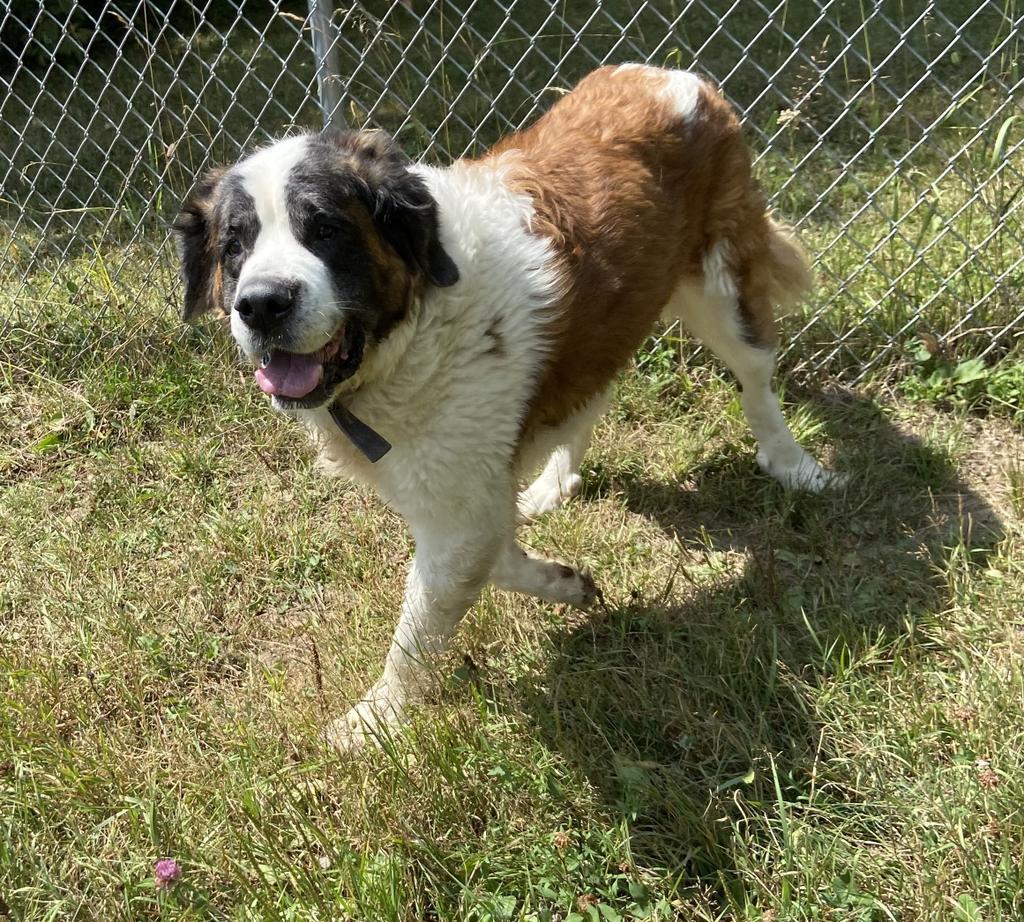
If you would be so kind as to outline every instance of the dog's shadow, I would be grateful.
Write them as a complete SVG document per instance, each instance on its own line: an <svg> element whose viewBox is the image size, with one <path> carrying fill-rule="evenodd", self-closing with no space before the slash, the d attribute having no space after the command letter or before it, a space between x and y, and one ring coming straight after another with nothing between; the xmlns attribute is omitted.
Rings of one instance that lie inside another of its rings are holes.
<svg viewBox="0 0 1024 922"><path fill-rule="evenodd" d="M605 476L598 492L620 496L631 511L652 519L680 540L679 568L665 592L609 602L607 610L579 619L552 638L556 653L546 675L522 681L516 690L522 706L549 745L583 773L611 813L628 821L633 861L716 888L728 887L735 876L730 840L743 825L744 808L778 817L778 800L807 802L817 768L830 757L819 688L842 681L846 669L883 668L894 650L917 643L930 617L943 611L950 595L943 573L955 552L978 565L1004 533L1000 518L988 502L963 481L943 448L899 429L874 403L846 395L827 397L808 397L835 451L835 466L854 475L847 489L818 496L789 493L755 472L750 458L687 472L685 484L655 483L626 474ZM855 796L835 782L831 796Z"/></svg>

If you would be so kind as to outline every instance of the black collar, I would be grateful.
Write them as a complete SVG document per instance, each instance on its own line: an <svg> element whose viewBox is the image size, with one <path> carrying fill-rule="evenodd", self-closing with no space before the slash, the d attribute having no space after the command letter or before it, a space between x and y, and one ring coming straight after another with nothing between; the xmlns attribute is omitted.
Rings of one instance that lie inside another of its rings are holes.
<svg viewBox="0 0 1024 922"><path fill-rule="evenodd" d="M372 463L379 461L392 448L391 444L373 429L359 419L350 411L339 403L335 402L329 408L329 413L341 430L358 450Z"/></svg>

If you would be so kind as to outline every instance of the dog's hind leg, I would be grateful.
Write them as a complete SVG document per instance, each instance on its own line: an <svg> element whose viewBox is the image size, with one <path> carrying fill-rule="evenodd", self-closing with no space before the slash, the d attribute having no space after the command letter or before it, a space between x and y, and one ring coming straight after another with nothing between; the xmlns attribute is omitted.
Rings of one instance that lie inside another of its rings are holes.
<svg viewBox="0 0 1024 922"><path fill-rule="evenodd" d="M597 598L598 592L590 573L576 569L556 561L532 555L518 544L510 534L502 546L489 579L497 588L531 595L546 601L568 604L586 611Z"/></svg>
<svg viewBox="0 0 1024 922"><path fill-rule="evenodd" d="M826 487L842 485L846 477L826 470L797 443L782 414L778 399L771 386L775 363L774 336L771 326L771 305L764 302L774 294L776 303L786 296L785 290L772 292L772 278L765 284L748 288L737 282L728 265L725 245L712 248L705 262L705 279L688 281L681 284L663 313L666 318L678 317L691 332L720 358L739 380L743 410L758 444L757 461L761 468L785 486L817 492ZM785 253L788 245L793 247L787 255L794 261L794 273L799 275L797 261L803 257L780 229L771 223L772 245ZM741 310L741 298L760 298L753 320ZM771 271L772 265L769 259L767 271Z"/></svg>
<svg viewBox="0 0 1024 922"><path fill-rule="evenodd" d="M530 485L519 494L517 502L518 520L523 524L559 507L579 492L583 482L578 472L590 441L592 432L597 420L607 407L610 397L610 389L591 400L549 436L555 445L542 471Z"/></svg>

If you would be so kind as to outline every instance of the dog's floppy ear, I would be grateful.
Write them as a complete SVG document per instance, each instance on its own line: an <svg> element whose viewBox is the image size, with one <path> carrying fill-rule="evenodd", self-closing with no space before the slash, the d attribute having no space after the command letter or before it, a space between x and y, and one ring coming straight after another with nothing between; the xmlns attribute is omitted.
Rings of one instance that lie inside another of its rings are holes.
<svg viewBox="0 0 1024 922"><path fill-rule="evenodd" d="M378 130L343 132L328 129L324 135L336 145L360 182L360 191L373 215L379 231L411 269L421 271L433 284L444 287L454 285L459 279L458 267L440 244L437 204L420 176L409 170L410 161L386 132Z"/></svg>
<svg viewBox="0 0 1024 922"><path fill-rule="evenodd" d="M181 315L183 321L191 322L205 312L219 305L221 291L221 274L215 214L219 185L225 172L224 168L216 168L209 171L199 182L191 195L183 205L173 227L177 236L185 294Z"/></svg>

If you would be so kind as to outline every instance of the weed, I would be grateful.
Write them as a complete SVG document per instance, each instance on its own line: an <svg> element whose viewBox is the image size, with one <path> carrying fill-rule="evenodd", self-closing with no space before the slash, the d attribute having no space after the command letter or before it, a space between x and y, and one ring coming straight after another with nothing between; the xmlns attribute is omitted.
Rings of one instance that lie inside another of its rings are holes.
<svg viewBox="0 0 1024 922"><path fill-rule="evenodd" d="M913 370L900 384L901 392L910 399L920 400L948 407L982 409L1007 416L1018 422L1024 421L1024 363L1012 361L991 365L979 358L970 358L955 362L945 357L932 336L919 340L912 354Z"/></svg>

